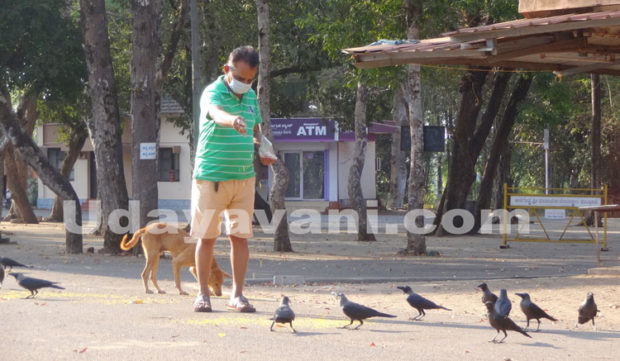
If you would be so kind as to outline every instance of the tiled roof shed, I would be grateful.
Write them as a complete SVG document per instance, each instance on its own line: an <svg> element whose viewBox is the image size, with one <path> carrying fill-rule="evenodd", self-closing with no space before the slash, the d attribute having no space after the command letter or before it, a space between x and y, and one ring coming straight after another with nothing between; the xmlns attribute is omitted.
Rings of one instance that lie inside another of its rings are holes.
<svg viewBox="0 0 620 361"><path fill-rule="evenodd" d="M620 11L608 11L577 14L572 14L530 19L522 19L471 28L465 28L443 34L442 38L428 39L413 43L371 45L343 50L354 58L356 67L369 68L407 64L436 64L503 67L522 69L557 71L567 75L583 72L620 75L620 34Z"/></svg>

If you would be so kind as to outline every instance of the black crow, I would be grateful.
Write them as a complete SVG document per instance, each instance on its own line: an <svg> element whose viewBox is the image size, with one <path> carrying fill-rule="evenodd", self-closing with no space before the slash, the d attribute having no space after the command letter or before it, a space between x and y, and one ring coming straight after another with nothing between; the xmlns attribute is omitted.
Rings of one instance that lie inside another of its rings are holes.
<svg viewBox="0 0 620 361"><path fill-rule="evenodd" d="M422 319L425 315L425 310L436 309L442 309L446 310L451 311L451 309L438 305L431 301L413 292L409 286L398 286L397 288L402 290L405 293L409 295L407 298L407 302L420 313L413 318L410 319L414 320L418 320Z"/></svg>
<svg viewBox="0 0 620 361"><path fill-rule="evenodd" d="M65 289L62 287L57 285L58 282L54 282L41 279L33 278L24 276L22 273L9 273L9 275L14 276L20 286L30 291L32 295L30 295L25 298L34 298L38 292L39 289L47 287L59 289Z"/></svg>
<svg viewBox="0 0 620 361"><path fill-rule="evenodd" d="M525 329L527 329L529 326L530 319L535 319L539 322L536 331L539 331L540 323L540 318L546 318L552 321L558 321L548 314L538 306L532 302L528 293L516 293L516 295L520 296L522 299L520 303L520 307L522 311L525 315L527 319L527 324Z"/></svg>
<svg viewBox="0 0 620 361"><path fill-rule="evenodd" d="M273 327L275 323L289 323L291 328L294 333L297 331L293 328L292 322L295 318L295 314L289 305L289 299L287 296L283 296L281 300L280 305L276 310L272 319L273 321L270 327L270 331L273 331Z"/></svg>
<svg viewBox="0 0 620 361"><path fill-rule="evenodd" d="M382 317L395 318L396 316L380 312L371 308L362 305L348 300L345 295L341 293L337 293L333 292L332 294L336 296L339 300L340 305L344 314L352 320L348 325L346 325L341 328L347 328L352 324L355 319L361 323L353 329L357 329L363 324L363 320L372 317Z"/></svg>
<svg viewBox="0 0 620 361"><path fill-rule="evenodd" d="M507 316L499 315L496 313L494 305L492 302L485 303L486 308L487 306L489 323L497 332L496 336L489 342L497 342L495 340L501 329L505 336L497 343L502 343L507 336L507 330L515 331L520 333L526 336L532 338L528 334L513 321Z"/></svg>

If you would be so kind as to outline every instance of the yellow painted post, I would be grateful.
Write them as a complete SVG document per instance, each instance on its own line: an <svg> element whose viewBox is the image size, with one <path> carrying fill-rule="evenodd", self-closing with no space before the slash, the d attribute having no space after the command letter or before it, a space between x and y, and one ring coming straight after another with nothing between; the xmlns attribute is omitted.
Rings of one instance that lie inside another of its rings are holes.
<svg viewBox="0 0 620 361"><path fill-rule="evenodd" d="M507 202L508 190L507 183L504 183L503 202L504 200L504 214L502 215L503 231L503 247L506 248L507 246L507 220L504 218L507 218L508 213Z"/></svg>
<svg viewBox="0 0 620 361"><path fill-rule="evenodd" d="M607 212L603 212L604 214L604 230L603 243L603 247L606 251L607 249ZM604 186L603 184L603 189L604 205L608 205L608 198L607 200L608 194L608 188L606 183Z"/></svg>

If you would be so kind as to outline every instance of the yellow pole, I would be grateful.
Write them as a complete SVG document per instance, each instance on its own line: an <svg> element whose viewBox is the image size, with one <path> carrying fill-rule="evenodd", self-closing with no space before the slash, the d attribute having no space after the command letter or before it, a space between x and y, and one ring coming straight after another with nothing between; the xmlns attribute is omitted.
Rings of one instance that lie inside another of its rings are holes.
<svg viewBox="0 0 620 361"><path fill-rule="evenodd" d="M603 243L603 247L606 251L607 249L607 212L604 212L604 230ZM607 200L608 194L608 188L606 183L603 187L604 203L604 205L608 205L608 198Z"/></svg>
<svg viewBox="0 0 620 361"><path fill-rule="evenodd" d="M503 247L506 248L507 246L507 226L506 222L509 221L506 219L508 214L507 203L507 194L508 190L507 183L504 183L503 202L504 200L504 214L502 215L503 231Z"/></svg>

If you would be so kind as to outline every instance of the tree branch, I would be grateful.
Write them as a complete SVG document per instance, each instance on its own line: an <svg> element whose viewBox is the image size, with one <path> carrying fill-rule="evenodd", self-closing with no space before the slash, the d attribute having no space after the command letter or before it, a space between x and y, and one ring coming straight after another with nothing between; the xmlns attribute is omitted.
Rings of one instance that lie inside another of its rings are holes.
<svg viewBox="0 0 620 361"><path fill-rule="evenodd" d="M181 35L185 27L187 12L187 0L179 0L179 7L177 11L176 23L174 24L168 47L165 52L161 66L160 72L158 72L157 82L157 86L160 90L167 78L180 40Z"/></svg>

